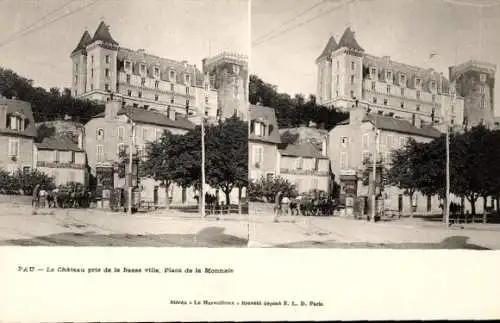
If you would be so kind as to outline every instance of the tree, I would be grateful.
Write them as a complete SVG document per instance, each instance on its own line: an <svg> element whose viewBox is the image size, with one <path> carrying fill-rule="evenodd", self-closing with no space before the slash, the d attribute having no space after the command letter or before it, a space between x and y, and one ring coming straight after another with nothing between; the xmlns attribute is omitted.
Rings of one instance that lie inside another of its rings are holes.
<svg viewBox="0 0 500 323"><path fill-rule="evenodd" d="M180 135L173 134L169 131L165 131L159 140L149 143L146 151L147 155L145 159L140 163L145 175L153 178L161 183L161 186L165 188L166 196L166 208L169 209L170 200L168 192L175 179L175 172L179 166L177 158L182 148L181 144L182 136Z"/></svg>
<svg viewBox="0 0 500 323"><path fill-rule="evenodd" d="M55 188L54 179L55 178L51 177L37 169L32 170L29 172L24 172L19 169L12 174L12 179L13 183L16 183L16 189L22 189L25 195L31 195L35 186L40 184L40 188L44 190L51 190Z"/></svg>
<svg viewBox="0 0 500 323"><path fill-rule="evenodd" d="M410 201L410 205L412 205L413 196L419 187L418 183L422 175L420 172L420 157L425 144L418 143L412 138L408 140L405 146L393 152L392 155L390 166L386 173L386 177L388 185L393 185L403 190L404 194L408 195ZM413 217L413 208L410 206L410 217Z"/></svg>
<svg viewBox="0 0 500 323"><path fill-rule="evenodd" d="M250 182L249 186L248 193L250 200L254 201L264 199L269 202L273 202L276 194L279 191L283 192L283 196L293 197L298 195L298 193L295 185L289 182L288 180L278 176L270 179L263 177L257 180Z"/></svg>
<svg viewBox="0 0 500 323"><path fill-rule="evenodd" d="M241 189L248 185L248 124L235 116L224 121L213 127L208 127L206 136L207 142L206 150L207 152L207 183L213 187L222 190L226 198L226 205L230 205L230 194L234 187L239 188L239 194L241 199Z"/></svg>
<svg viewBox="0 0 500 323"><path fill-rule="evenodd" d="M286 144L292 144L296 143L300 135L297 133L293 134L288 130L281 134L281 143Z"/></svg>

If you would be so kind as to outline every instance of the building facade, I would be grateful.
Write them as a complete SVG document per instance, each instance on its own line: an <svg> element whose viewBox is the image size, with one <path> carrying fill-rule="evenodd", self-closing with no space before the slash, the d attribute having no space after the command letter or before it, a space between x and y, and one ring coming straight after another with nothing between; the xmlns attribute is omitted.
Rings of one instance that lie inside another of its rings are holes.
<svg viewBox="0 0 500 323"><path fill-rule="evenodd" d="M485 62L472 60L456 66L449 67L450 80L456 84L456 90L458 94L463 97L465 101L464 106L464 122L466 127L473 127L480 124L490 127L494 126L495 119L494 106L494 87L495 81L496 65Z"/></svg>
<svg viewBox="0 0 500 323"><path fill-rule="evenodd" d="M102 21L92 37L86 30L70 56L73 64L72 75L72 96L79 98L85 98L102 102L112 99L112 96L121 99L125 104L138 108L156 110L166 114L173 119L177 116L191 116L204 114L212 119L229 114L225 109L236 109L244 116L246 106L239 101L246 102L246 81L242 83L241 78L246 80L247 70L247 58L241 55L222 54L213 58L208 58L203 61L203 69L211 73L223 73L208 77L202 74L195 64L191 64L186 61L178 61L146 53L144 49L132 50L121 46L111 35L109 27ZM238 91L228 92L229 85L238 82ZM227 66L231 66L229 76ZM210 83L209 78L217 80Z"/></svg>
<svg viewBox="0 0 500 323"><path fill-rule="evenodd" d="M137 151L139 157L145 153L146 144L160 138L166 130L174 134L184 134L196 126L186 118L180 118L173 120L163 113L151 110L146 110L132 107L122 108L122 101L114 100L106 103L105 112L94 117L85 126L86 138L85 142L88 164L92 173L97 179L97 184L102 186L105 176L111 176L111 184L105 184L114 187L125 187L125 177L120 177L117 168L117 164L120 159L120 153L126 152L133 143L133 152ZM141 199L163 205L167 204L165 188L161 187L160 183L150 178L140 178ZM173 204L196 203L194 190L190 189L185 189L172 185L168 194ZM134 123L135 130L131 130ZM135 139L131 138L134 132Z"/></svg>
<svg viewBox="0 0 500 323"><path fill-rule="evenodd" d="M224 119L236 115L243 120L247 120L248 104L248 60L247 56L235 53L222 53L213 57L203 59L203 70L204 74L210 75L210 87L216 90L218 95L218 115Z"/></svg>
<svg viewBox="0 0 500 323"><path fill-rule="evenodd" d="M347 112L361 104L365 106L369 105L369 109L375 113L407 120L418 127L420 123L429 124L435 124L443 121L444 113L443 107L447 107L451 101L449 82L444 76L434 70L405 64L394 61L388 56L380 57L368 54L357 42L351 29L347 27L338 44L334 37L330 38L323 51L316 61L318 73L317 77L317 98L319 104L337 108ZM454 110L451 114L451 123L457 125L463 125L463 98L459 96L454 99Z"/></svg>
<svg viewBox="0 0 500 323"><path fill-rule="evenodd" d="M269 179L279 174L278 155L278 146L281 142L277 121L274 109L267 107L255 105L251 105L249 109L250 127L249 141L248 145L249 153L249 180L257 180L264 177Z"/></svg>
<svg viewBox="0 0 500 323"><path fill-rule="evenodd" d="M5 152L0 157L0 168L12 172L20 169L26 172L31 170L33 166L33 145L36 134L36 129L31 107L30 103L14 99L7 99L0 96L0 149Z"/></svg>
<svg viewBox="0 0 500 323"><path fill-rule="evenodd" d="M44 138L41 142L33 144L33 167L41 171L54 178L54 182L56 186L63 185L72 182L80 183L84 185L88 184L85 152L82 147L75 143L71 138L64 136L55 136Z"/></svg>
<svg viewBox="0 0 500 323"><path fill-rule="evenodd" d="M358 108L350 111L350 120L338 125L329 132L328 143L328 154L333 172L341 188L341 192L346 192L346 183L343 182L343 178L354 178L356 196L362 196L369 197L371 193L370 185L371 175L368 182L364 182L362 173L366 167L372 165L364 165L365 160L372 160L372 156L377 156L377 161L381 162L385 168L389 168L392 152L405 146L407 141L412 138L418 142L429 142L441 135L439 131L433 127L424 125L419 127L414 126L408 121L379 115L366 113L366 109ZM417 212L426 213L440 212L440 200L435 196L429 197L416 193L412 202L398 187L385 187L382 193L385 208L390 210L408 213L413 205Z"/></svg>

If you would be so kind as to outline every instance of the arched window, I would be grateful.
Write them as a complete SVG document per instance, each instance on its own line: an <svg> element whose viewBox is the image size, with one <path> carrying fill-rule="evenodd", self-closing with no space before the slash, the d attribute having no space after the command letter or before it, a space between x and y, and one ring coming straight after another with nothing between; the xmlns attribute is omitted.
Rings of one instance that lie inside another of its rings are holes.
<svg viewBox="0 0 500 323"><path fill-rule="evenodd" d="M97 140L103 140L104 138L104 129L100 128L98 130L97 128L96 135Z"/></svg>

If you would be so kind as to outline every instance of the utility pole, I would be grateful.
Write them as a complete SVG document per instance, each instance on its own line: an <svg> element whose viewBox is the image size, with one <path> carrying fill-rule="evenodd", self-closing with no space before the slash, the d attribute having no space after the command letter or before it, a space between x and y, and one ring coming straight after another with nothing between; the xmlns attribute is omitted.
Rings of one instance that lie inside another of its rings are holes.
<svg viewBox="0 0 500 323"><path fill-rule="evenodd" d="M128 191L128 206L127 211L128 215L132 215L132 189L133 157L133 148L135 145L135 123L133 122L132 115L132 108L130 108L131 112L129 116L131 125L131 139L130 141L131 143L129 147L129 164Z"/></svg>
<svg viewBox="0 0 500 323"><path fill-rule="evenodd" d="M201 216L204 217L206 216L205 205L205 124L204 126L205 120L205 98L207 94L208 79L207 74L205 74L204 81L204 97L202 101L201 108L201 191L200 195L201 207Z"/></svg>
<svg viewBox="0 0 500 323"><path fill-rule="evenodd" d="M372 158L372 212L371 219L374 223L376 219L376 170L378 151L378 143L379 131L374 125L374 152Z"/></svg>

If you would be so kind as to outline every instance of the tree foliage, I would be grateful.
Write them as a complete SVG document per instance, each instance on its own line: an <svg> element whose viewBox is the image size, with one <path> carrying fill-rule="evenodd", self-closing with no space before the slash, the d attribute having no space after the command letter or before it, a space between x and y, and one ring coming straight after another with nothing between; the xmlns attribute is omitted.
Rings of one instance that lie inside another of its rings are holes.
<svg viewBox="0 0 500 323"><path fill-rule="evenodd" d="M319 126L329 130L334 127L337 123L348 118L348 114L337 111L317 104L315 96L310 94L306 100L303 94L297 94L293 97L285 93L279 93L277 86L265 82L256 75L251 75L249 86L249 100L251 104L255 104L259 103L265 106L270 107L275 109L278 121L278 126L281 128L294 127L307 124L311 121L315 123Z"/></svg>
<svg viewBox="0 0 500 323"><path fill-rule="evenodd" d="M36 169L26 172L19 169L12 173L6 171L0 168L0 189L2 193L11 194L18 194L22 191L26 195L31 195L35 186L40 184L40 188L46 190L50 190L55 189L54 178L49 176L43 172Z"/></svg>
<svg viewBox="0 0 500 323"><path fill-rule="evenodd" d="M10 98L16 97L21 100L30 102L32 107L34 118L36 122L59 120L63 119L66 115L71 116L73 120L85 123L95 115L104 111L104 106L85 100L74 99L71 95L71 90L66 88L62 91L57 88L52 88L48 91L43 88L34 86L34 81L21 76L11 70L0 67L0 95Z"/></svg>
<svg viewBox="0 0 500 323"><path fill-rule="evenodd" d="M266 200L269 202L273 202L276 194L279 191L283 192L283 196L296 197L298 193L295 185L290 182L286 179L278 176L270 179L263 177L257 180L253 181L249 183L248 194L250 201Z"/></svg>

